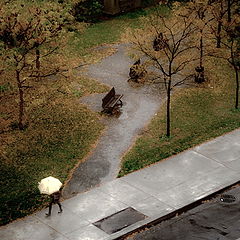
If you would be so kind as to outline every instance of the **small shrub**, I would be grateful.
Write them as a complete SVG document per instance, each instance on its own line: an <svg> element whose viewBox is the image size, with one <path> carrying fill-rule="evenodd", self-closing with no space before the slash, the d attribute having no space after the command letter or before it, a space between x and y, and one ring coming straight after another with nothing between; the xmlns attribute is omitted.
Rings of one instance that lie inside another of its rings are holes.
<svg viewBox="0 0 240 240"><path fill-rule="evenodd" d="M155 5L157 1L155 0L142 0L142 6L145 7L151 6Z"/></svg>
<svg viewBox="0 0 240 240"><path fill-rule="evenodd" d="M103 9L103 5L97 0L84 0L86 1L81 1L77 3L73 6L72 13L76 20L80 22L97 22L99 18L102 14Z"/></svg>

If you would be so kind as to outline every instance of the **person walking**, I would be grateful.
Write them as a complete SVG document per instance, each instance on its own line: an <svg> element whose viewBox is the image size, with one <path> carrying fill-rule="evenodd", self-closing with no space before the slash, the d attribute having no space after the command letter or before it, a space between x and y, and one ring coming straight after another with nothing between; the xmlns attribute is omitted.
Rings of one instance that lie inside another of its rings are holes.
<svg viewBox="0 0 240 240"><path fill-rule="evenodd" d="M58 204L59 208L59 212L57 213L61 213L63 211L62 208L60 201L61 193L60 189L59 191L55 192L50 195L51 199L51 201L49 205L49 212L45 214L47 215L45 216L49 216L51 215L52 205L53 204Z"/></svg>

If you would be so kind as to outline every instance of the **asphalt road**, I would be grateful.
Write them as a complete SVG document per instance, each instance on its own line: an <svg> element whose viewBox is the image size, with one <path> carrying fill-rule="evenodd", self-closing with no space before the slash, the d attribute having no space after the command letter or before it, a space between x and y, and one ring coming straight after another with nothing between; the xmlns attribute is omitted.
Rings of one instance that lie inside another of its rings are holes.
<svg viewBox="0 0 240 240"><path fill-rule="evenodd" d="M216 195L211 199L206 201L197 207L186 212L169 220L167 220L149 228L146 228L140 232L135 233L124 239L131 240L204 240L235 240L240 238L240 186L236 185L235 187L220 194ZM227 199L228 195L233 196L230 200Z"/></svg>

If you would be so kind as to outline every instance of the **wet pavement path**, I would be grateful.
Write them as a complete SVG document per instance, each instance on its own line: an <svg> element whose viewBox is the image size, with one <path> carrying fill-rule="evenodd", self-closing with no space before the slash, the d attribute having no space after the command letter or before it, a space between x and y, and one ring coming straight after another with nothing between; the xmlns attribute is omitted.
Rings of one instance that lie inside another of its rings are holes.
<svg viewBox="0 0 240 240"><path fill-rule="evenodd" d="M122 45L113 45L118 49L116 53L106 58L102 62L90 66L88 74L91 77L111 87L115 87L116 94L123 94L123 106L121 110L121 114L118 117L114 116L103 116L103 122L107 127L105 132L100 138L97 145L85 162L80 164L78 168L76 168L70 180L64 189L63 194L64 198L68 198L78 193L85 191L102 183L112 180L117 177L120 167L121 156L126 152L133 143L135 138L142 133L143 130L146 125L158 110L163 98L158 90L151 85L134 86L127 81L129 77L128 78L129 69L133 62L126 54L126 45L120 44ZM81 101L94 111L101 112L102 108L101 106L102 100L106 93L102 94L95 94L82 98Z"/></svg>

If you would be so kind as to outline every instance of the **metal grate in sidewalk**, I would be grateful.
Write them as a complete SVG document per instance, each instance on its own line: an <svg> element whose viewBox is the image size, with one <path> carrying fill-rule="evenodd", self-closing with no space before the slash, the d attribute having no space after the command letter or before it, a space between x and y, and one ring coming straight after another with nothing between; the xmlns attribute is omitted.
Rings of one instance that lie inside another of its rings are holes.
<svg viewBox="0 0 240 240"><path fill-rule="evenodd" d="M94 225L102 230L107 233L110 234L114 233L123 229L124 228L129 226L141 220L143 220L148 217L147 216L130 207L129 207L114 214L98 221L92 224Z"/></svg>

